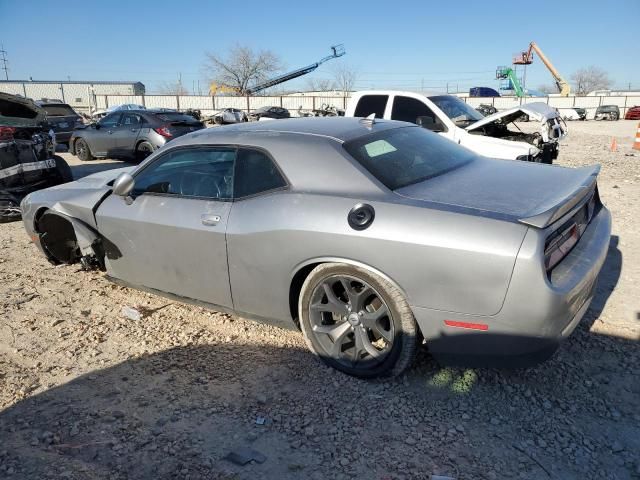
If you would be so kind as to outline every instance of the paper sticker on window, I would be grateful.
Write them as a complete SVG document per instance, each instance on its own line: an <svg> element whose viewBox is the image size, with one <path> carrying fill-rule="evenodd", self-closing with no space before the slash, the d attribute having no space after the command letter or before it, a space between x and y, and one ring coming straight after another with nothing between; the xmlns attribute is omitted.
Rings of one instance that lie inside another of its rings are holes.
<svg viewBox="0 0 640 480"><path fill-rule="evenodd" d="M395 148L389 143L385 140L378 140L371 143L365 145L365 149L369 157L374 157L393 152L394 152L398 149Z"/></svg>

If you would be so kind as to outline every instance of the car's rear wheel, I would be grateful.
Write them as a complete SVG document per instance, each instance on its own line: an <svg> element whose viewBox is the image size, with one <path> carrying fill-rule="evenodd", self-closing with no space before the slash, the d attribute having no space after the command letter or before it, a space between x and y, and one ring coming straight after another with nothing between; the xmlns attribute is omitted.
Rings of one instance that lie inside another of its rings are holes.
<svg viewBox="0 0 640 480"><path fill-rule="evenodd" d="M147 157L152 153L153 153L154 149L153 145L149 142L148 141L144 141L140 143L139 143L136 149L136 159L140 160L144 160Z"/></svg>
<svg viewBox="0 0 640 480"><path fill-rule="evenodd" d="M73 181L73 177L71 169L67 162L61 157L57 155L53 157L55 161L56 165L56 169L62 182L63 183L67 183Z"/></svg>
<svg viewBox="0 0 640 480"><path fill-rule="evenodd" d="M617 121L619 118L619 114L615 112L614 111L611 115L611 120L613 121Z"/></svg>
<svg viewBox="0 0 640 480"><path fill-rule="evenodd" d="M81 161L89 161L94 159L94 158L87 143L84 139L78 139L75 143L74 147L76 155Z"/></svg>
<svg viewBox="0 0 640 480"><path fill-rule="evenodd" d="M319 265L309 274L302 287L299 303L299 315L301 327L310 349L327 364L350 375L365 378L400 374L413 362L419 341L419 331L411 310L401 292L389 281L360 267L337 263Z"/></svg>

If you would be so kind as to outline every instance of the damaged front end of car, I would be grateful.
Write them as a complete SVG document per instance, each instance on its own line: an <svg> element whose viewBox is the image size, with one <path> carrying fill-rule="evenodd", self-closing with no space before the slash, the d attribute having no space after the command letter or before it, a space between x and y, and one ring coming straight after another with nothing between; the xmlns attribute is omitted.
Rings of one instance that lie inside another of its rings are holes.
<svg viewBox="0 0 640 480"><path fill-rule="evenodd" d="M69 264L80 263L84 269L94 269L105 270L105 259L116 259L121 255L116 247L98 232L95 216L95 211L101 203L111 192L113 180L121 171L130 171L132 166L93 174L69 183L44 190L33 192L22 201L21 208L24 226L29 236L52 264Z"/></svg>
<svg viewBox="0 0 640 480"><path fill-rule="evenodd" d="M559 141L567 135L567 126L556 110L543 103L537 102L516 107L490 115L465 128L470 133L476 135L482 135L503 140L515 142L522 142L530 145L528 154L516 157L519 160L550 164L559 156ZM514 123L526 115L530 121L538 122L539 127L537 132L524 132Z"/></svg>

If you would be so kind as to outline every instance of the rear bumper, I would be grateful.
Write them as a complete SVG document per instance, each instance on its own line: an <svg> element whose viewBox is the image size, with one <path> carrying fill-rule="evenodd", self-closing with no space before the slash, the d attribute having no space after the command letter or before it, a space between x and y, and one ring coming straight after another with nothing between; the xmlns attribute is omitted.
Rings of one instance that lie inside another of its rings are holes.
<svg viewBox="0 0 640 480"><path fill-rule="evenodd" d="M412 307L414 314L432 354L444 363L478 366L519 367L537 364L552 355L563 340L572 333L586 312L593 298L598 276L608 252L611 228L611 216L603 206L592 221L577 245L548 278L541 267L540 244L534 237L538 235L528 233L519 254L503 307L498 314L491 316L477 316ZM458 322L458 326L451 326L451 321Z"/></svg>

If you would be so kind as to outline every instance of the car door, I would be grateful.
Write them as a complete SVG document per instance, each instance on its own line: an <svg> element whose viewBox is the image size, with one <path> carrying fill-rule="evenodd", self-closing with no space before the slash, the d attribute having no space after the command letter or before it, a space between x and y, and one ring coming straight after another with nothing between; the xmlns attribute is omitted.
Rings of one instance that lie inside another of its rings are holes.
<svg viewBox="0 0 640 480"><path fill-rule="evenodd" d="M407 96L395 95L393 99L391 114L391 119L418 124L429 130L448 136L448 129L436 113L420 99Z"/></svg>
<svg viewBox="0 0 640 480"><path fill-rule="evenodd" d="M95 128L88 132L87 139L90 149L94 156L107 156L111 153L113 153L114 144L113 137L114 130L118 127L122 113L120 112L115 112L106 116L97 123Z"/></svg>
<svg viewBox="0 0 640 480"><path fill-rule="evenodd" d="M131 112L127 112L122 114L119 126L114 129L112 135L115 146L119 155L133 156L135 152L136 142L141 130L143 120L140 114Z"/></svg>
<svg viewBox="0 0 640 480"><path fill-rule="evenodd" d="M124 198L113 195L106 198L97 211L96 216L98 229L105 238L107 272L112 276L131 284L231 308L232 304L228 273L226 242L226 228L231 205L233 174L236 152L234 147L177 147L166 152L134 174L135 184L130 197Z"/></svg>

